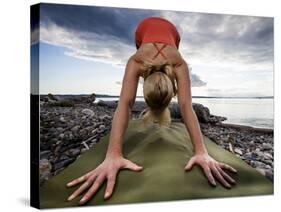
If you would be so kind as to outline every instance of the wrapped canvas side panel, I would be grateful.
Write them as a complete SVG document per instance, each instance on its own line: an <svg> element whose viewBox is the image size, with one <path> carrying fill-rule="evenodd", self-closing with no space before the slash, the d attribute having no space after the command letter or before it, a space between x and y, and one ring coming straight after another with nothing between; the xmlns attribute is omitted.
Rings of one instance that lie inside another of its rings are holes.
<svg viewBox="0 0 281 212"><path fill-rule="evenodd" d="M38 208L40 207L39 196L39 159L40 161L39 154L40 154L39 147L40 137L39 128L39 110L40 105L39 96L39 20L40 8L39 4L30 6L31 41L30 52L31 82L30 89L31 87L30 100L30 124L31 122L30 130L30 139L31 137L30 144L30 203L32 207Z"/></svg>

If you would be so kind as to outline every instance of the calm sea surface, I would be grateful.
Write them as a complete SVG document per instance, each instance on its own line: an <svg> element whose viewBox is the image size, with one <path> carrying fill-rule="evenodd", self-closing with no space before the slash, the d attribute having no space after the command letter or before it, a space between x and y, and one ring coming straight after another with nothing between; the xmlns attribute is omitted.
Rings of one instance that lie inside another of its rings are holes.
<svg viewBox="0 0 281 212"><path fill-rule="evenodd" d="M211 114L216 115L223 116L228 119L223 123L230 123L239 124L257 127L266 128L273 128L274 122L273 105L274 107L274 99L263 99L249 98L247 99L243 98L239 99L225 98L192 98L193 103L200 103L209 108ZM103 100L118 100L118 98L97 98ZM144 101L144 98L136 98L136 101Z"/></svg>

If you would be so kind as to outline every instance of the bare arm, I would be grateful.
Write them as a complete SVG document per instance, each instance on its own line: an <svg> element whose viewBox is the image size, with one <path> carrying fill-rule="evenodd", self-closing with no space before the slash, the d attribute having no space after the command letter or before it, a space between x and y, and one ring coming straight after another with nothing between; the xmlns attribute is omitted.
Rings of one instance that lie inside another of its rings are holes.
<svg viewBox="0 0 281 212"><path fill-rule="evenodd" d="M182 60L182 63L177 66L176 69L176 77L178 84L178 102L183 119L183 120L190 135L191 139L193 143L195 153L206 153L207 151L203 143L203 141L199 123L196 115L193 109L192 104L191 84L188 67L186 62Z"/></svg>
<svg viewBox="0 0 281 212"><path fill-rule="evenodd" d="M124 134L127 127L131 109L134 103L137 89L138 81L138 64L132 56L127 63L123 80L119 103L113 117L112 127L110 135L110 139L108 148L107 153L105 159L99 166L78 178L68 183L67 186L71 187L81 183L83 183L80 187L69 196L68 201L70 201L75 198L81 194L86 190L88 190L78 204L84 204L97 192L99 188L103 183L103 181L107 180L107 184L105 193L104 198L107 199L112 195L117 175L120 169L129 169L133 171L141 171L142 167L123 157L122 152L122 146Z"/></svg>
<svg viewBox="0 0 281 212"><path fill-rule="evenodd" d="M123 79L119 102L113 117L112 126L110 136L109 144L106 157L117 156L122 156L122 145L125 131L127 127L129 118L130 118L131 110L135 101L136 94L138 83L139 76L138 71L139 65L132 56L128 61Z"/></svg>
<svg viewBox="0 0 281 212"><path fill-rule="evenodd" d="M222 169L226 169L235 173L237 172L235 169L225 163L219 162L212 158L208 153L206 148L204 144L202 135L197 117L192 107L191 83L189 74L188 65L183 59L182 62L176 66L175 71L177 81L178 85L178 101L181 112L182 117L186 127L188 131L194 147L194 156L190 159L185 167L185 170L188 171L192 169L193 165L197 164L201 167L205 175L211 184L215 186L216 185L215 178L224 186L227 188L231 188L231 184L235 184L235 181Z"/></svg>

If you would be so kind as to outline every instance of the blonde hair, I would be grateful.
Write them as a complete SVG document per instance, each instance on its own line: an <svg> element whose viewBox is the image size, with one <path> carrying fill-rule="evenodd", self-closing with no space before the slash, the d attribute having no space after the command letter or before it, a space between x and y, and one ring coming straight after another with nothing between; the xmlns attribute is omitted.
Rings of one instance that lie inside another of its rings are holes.
<svg viewBox="0 0 281 212"><path fill-rule="evenodd" d="M170 111L168 107L173 97L177 96L177 90L174 72L173 71L173 65L168 61L159 65L155 65L149 62L145 61L141 69L141 74L144 79L143 88L143 92L144 98L148 108L143 111L140 115L140 117L143 121L145 127L151 123L158 122L159 126L161 127L165 125L169 125L171 121Z"/></svg>

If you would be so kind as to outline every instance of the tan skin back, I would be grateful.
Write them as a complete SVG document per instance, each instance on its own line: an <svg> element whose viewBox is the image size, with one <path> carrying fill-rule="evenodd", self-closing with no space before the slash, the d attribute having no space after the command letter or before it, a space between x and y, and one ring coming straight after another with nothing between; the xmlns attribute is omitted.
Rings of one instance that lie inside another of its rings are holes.
<svg viewBox="0 0 281 212"><path fill-rule="evenodd" d="M133 56L133 57L138 63L142 64L144 61L148 61L154 64L161 64L161 63L166 61L166 59L160 54L159 53L155 59L151 59L157 54L158 51L154 45L152 44L154 43L145 43L140 46L140 47ZM173 46L169 45L166 45L162 52L166 57L173 65L174 66L181 64L183 59L178 49ZM160 50L164 44L162 43L156 43L156 44Z"/></svg>

